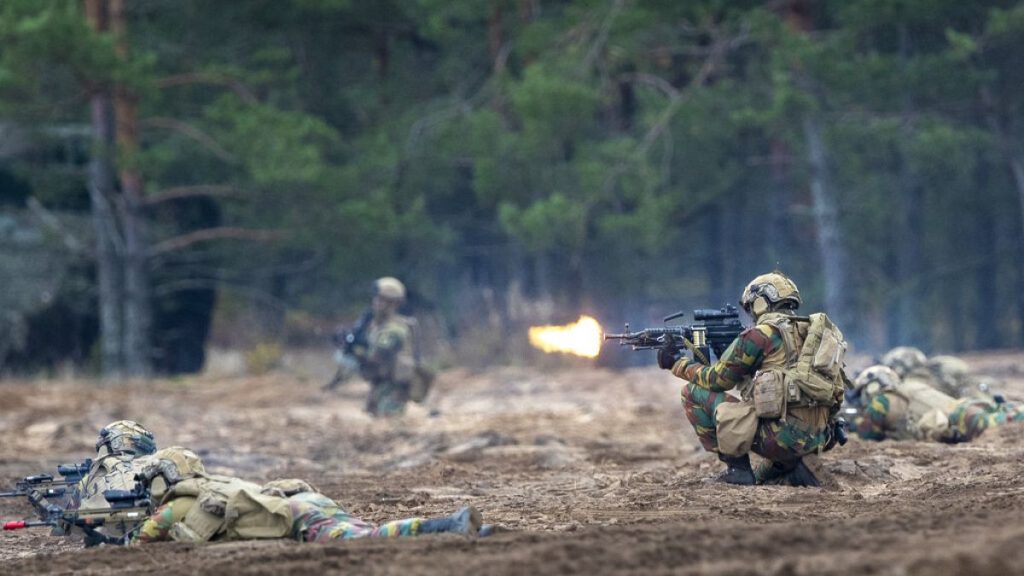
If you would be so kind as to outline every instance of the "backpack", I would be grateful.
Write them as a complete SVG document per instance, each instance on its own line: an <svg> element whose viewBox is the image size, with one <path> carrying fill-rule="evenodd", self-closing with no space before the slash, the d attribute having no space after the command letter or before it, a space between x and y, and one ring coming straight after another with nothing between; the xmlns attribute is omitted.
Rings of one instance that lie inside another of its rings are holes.
<svg viewBox="0 0 1024 576"><path fill-rule="evenodd" d="M781 332L786 352L785 366L774 365L758 371L752 382L752 395L757 416L763 418L780 418L785 414L787 406L822 406L831 407L842 401L845 388L844 360L847 345L841 332L823 312L804 317L773 317L767 322ZM802 334L803 339L798 352L794 355L790 352L796 346Z"/></svg>
<svg viewBox="0 0 1024 576"><path fill-rule="evenodd" d="M813 404L832 407L843 398L845 380L843 371L847 345L842 333L823 312L810 315L807 333L794 366L788 368L788 376L795 382L803 397Z"/></svg>

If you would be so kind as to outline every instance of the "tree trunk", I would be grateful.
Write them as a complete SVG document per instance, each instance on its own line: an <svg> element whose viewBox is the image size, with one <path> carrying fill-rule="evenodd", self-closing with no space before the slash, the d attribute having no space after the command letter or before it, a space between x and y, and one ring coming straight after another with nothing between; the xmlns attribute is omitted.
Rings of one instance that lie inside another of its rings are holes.
<svg viewBox="0 0 1024 576"><path fill-rule="evenodd" d="M143 198L143 188L141 176L136 166L138 146L137 96L122 84L115 91L116 136L122 161L120 176L123 202L121 206L121 214L124 233L124 360L126 375L138 377L148 376L151 371L151 339L152 317L145 220L142 212ZM111 29L117 40L117 50L121 58L127 58L128 48L123 0L110 0Z"/></svg>
<svg viewBox="0 0 1024 576"><path fill-rule="evenodd" d="M847 308L847 300L843 291L849 288L845 274L846 256L841 240L841 232L836 204L836 195L829 180L827 149L822 139L822 128L817 118L809 113L803 118L803 127L808 149L808 159L811 171L810 189L812 194L813 212L817 230L817 243L823 267L825 290L825 308L839 326L845 326L850 317Z"/></svg>
<svg viewBox="0 0 1024 576"><path fill-rule="evenodd" d="M895 282L898 288L894 333L896 337L895 345L922 345L922 339L929 335L921 334L918 302L925 296L919 282L922 266L921 238L923 234L923 215L924 203L923 192L911 167L907 147L913 135L912 124L914 107L909 87L904 85L901 112L900 140L903 145L900 151L899 181L901 192L899 199L896 226L896 259ZM908 28L904 23L900 25L900 66L906 78L910 51Z"/></svg>
<svg viewBox="0 0 1024 576"><path fill-rule="evenodd" d="M810 183L813 213L816 225L818 250L821 259L824 276L826 310L838 325L845 327L852 316L848 313L845 290L849 289L845 276L846 255L842 243L836 203L836 194L830 183L827 149L822 137L823 130L819 119L810 111L803 116L802 126L806 142L811 178ZM784 15L790 28L798 33L807 34L812 30L812 2L808 0L789 0L784 6Z"/></svg>
<svg viewBox="0 0 1024 576"><path fill-rule="evenodd" d="M122 375L123 365L122 344L123 340L120 307L123 298L119 256L116 242L118 234L117 221L113 202L115 185L112 161L114 152L113 104L109 90L103 86L95 89L90 99L92 135L92 150L88 173L92 220L96 238L96 269L97 277L101 358L101 370L103 377L118 378ZM87 22L97 32L107 31L107 13L105 0L85 0Z"/></svg>
<svg viewBox="0 0 1024 576"><path fill-rule="evenodd" d="M1024 280L1024 158L1017 154L1010 154L1008 159L1017 190L1020 203L1021 215L1020 247L1017 252L1019 274L1021 275L1021 279ZM1017 289L1017 309L1021 331L1019 337L1024 343L1024 290Z"/></svg>

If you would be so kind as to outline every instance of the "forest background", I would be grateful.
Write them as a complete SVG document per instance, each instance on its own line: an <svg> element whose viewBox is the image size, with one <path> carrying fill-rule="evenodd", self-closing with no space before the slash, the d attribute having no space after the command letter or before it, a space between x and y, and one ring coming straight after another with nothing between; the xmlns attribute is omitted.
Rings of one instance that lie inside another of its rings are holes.
<svg viewBox="0 0 1024 576"><path fill-rule="evenodd" d="M656 321L669 312L735 302L746 281L776 267L797 280L808 310L828 310L861 352L912 343L930 352L1024 346L1024 66L1024 4L1009 1L905 0L246 0L0 0L0 277L4 285L0 363L5 371L50 370L69 363L112 376L197 371L209 344L251 349L325 342L332 323L353 319L367 303L374 277L397 275L411 288L410 308L465 362L521 361L526 325L594 315L608 328Z"/></svg>

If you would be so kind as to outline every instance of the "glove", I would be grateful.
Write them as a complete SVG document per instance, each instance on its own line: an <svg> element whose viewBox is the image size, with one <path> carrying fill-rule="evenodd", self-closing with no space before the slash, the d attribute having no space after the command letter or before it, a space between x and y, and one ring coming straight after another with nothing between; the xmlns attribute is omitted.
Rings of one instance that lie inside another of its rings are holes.
<svg viewBox="0 0 1024 576"><path fill-rule="evenodd" d="M829 437L823 451L829 451L837 446L844 446L848 441L848 424L844 417L837 417L830 422Z"/></svg>
<svg viewBox="0 0 1024 576"><path fill-rule="evenodd" d="M657 358L658 366L663 369L670 370L681 357L681 354L679 350L672 347L667 346L658 349Z"/></svg>

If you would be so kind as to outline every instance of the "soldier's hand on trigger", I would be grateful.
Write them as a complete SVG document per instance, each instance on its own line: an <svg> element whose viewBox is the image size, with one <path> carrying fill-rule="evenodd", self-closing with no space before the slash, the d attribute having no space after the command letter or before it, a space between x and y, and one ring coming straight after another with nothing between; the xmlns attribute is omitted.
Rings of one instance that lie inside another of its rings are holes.
<svg viewBox="0 0 1024 576"><path fill-rule="evenodd" d="M681 351L669 344L658 349L657 358L658 366L663 369L670 370L682 356Z"/></svg>

